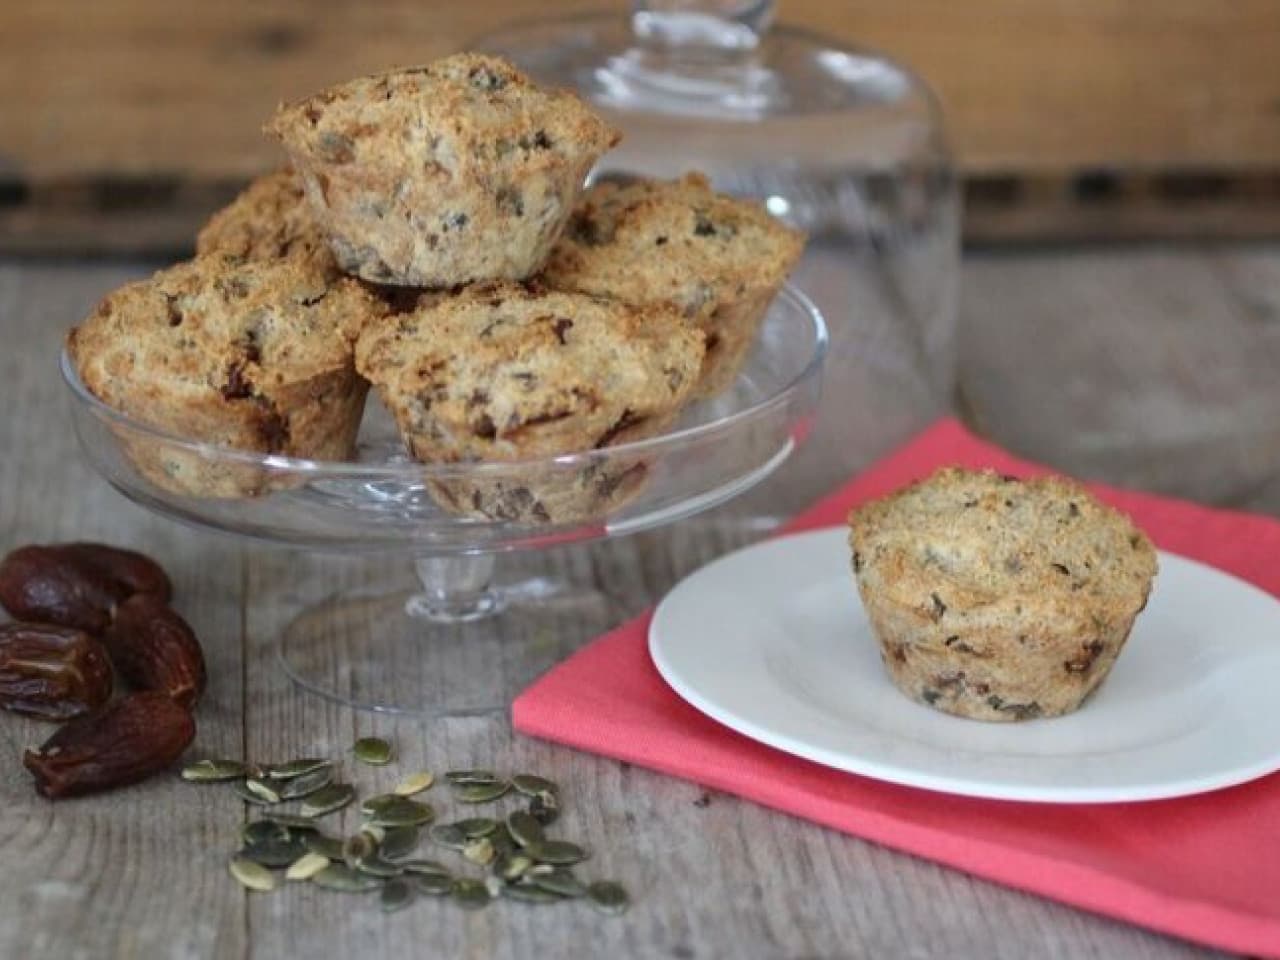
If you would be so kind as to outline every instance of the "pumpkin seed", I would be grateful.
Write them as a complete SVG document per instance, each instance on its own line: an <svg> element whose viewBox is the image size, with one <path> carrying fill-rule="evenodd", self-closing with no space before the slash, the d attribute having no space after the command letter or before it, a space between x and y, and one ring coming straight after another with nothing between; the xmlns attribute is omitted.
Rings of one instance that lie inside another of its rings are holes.
<svg viewBox="0 0 1280 960"><path fill-rule="evenodd" d="M204 759L185 765L181 771L181 776L185 781L200 783L221 782L245 777L249 771L247 766L239 761L226 759Z"/></svg>
<svg viewBox="0 0 1280 960"><path fill-rule="evenodd" d="M521 884L507 885L503 893L505 897L519 901L539 904L554 903L565 899L561 895L538 887Z"/></svg>
<svg viewBox="0 0 1280 960"><path fill-rule="evenodd" d="M390 762L392 755L392 748L390 743L382 738L374 737L365 737L356 741L353 748L356 758L364 763L372 765L384 765Z"/></svg>
<svg viewBox="0 0 1280 960"><path fill-rule="evenodd" d="M512 778L512 784L517 791L529 797L534 797L544 793L558 793L558 787L555 783L542 777L530 774L519 774Z"/></svg>
<svg viewBox="0 0 1280 960"><path fill-rule="evenodd" d="M605 913L612 914L620 914L625 912L631 903L628 893L622 885L613 881L596 881L588 886L586 893L588 899L595 908Z"/></svg>
<svg viewBox="0 0 1280 960"><path fill-rule="evenodd" d="M399 862L401 867L405 873L424 875L450 876L450 870L442 864L436 861L421 859L416 859Z"/></svg>
<svg viewBox="0 0 1280 960"><path fill-rule="evenodd" d="M397 878L389 881L383 885L380 895L380 905L383 912L390 913L401 909L409 905L415 897L417 887L404 879Z"/></svg>
<svg viewBox="0 0 1280 960"><path fill-rule="evenodd" d="M381 809L399 803L402 798L398 795L393 793L386 793L377 795L367 798L361 802L360 809L361 813L366 816L371 816L377 813Z"/></svg>
<svg viewBox="0 0 1280 960"><path fill-rule="evenodd" d="M314 852L307 852L287 867L285 875L286 880L293 881L304 881L310 879L322 870L329 866L331 862L329 858Z"/></svg>
<svg viewBox="0 0 1280 960"><path fill-rule="evenodd" d="M458 878L453 881L451 892L453 898L463 909L479 909L487 906L492 898L483 882L467 878Z"/></svg>
<svg viewBox="0 0 1280 960"><path fill-rule="evenodd" d="M332 783L306 798L303 803L300 812L302 816L312 818L322 816L340 809L352 802L356 795L355 789L351 785L343 783Z"/></svg>
<svg viewBox="0 0 1280 960"><path fill-rule="evenodd" d="M471 862L481 865L487 865L495 859L495 851L491 842L486 838L482 837L468 842L463 849L463 856Z"/></svg>
<svg viewBox="0 0 1280 960"><path fill-rule="evenodd" d="M533 859L522 853L502 855L493 863L493 871L503 879L510 882L519 879L534 863Z"/></svg>
<svg viewBox="0 0 1280 960"><path fill-rule="evenodd" d="M497 799L509 791L511 785L506 781L482 783L471 782L454 784L454 797L458 802L470 804L486 803Z"/></svg>
<svg viewBox="0 0 1280 960"><path fill-rule="evenodd" d="M456 824L436 824L429 829L429 838L434 842L452 849L461 850L468 842L466 836Z"/></svg>
<svg viewBox="0 0 1280 960"><path fill-rule="evenodd" d="M301 839L290 836L286 839L268 839L258 843L247 845L240 851L239 856L269 868L286 868L306 852L306 848Z"/></svg>
<svg viewBox="0 0 1280 960"><path fill-rule="evenodd" d="M370 817L369 822L386 827L419 826L431 822L435 816L434 809L427 804L397 796L396 803L380 806Z"/></svg>
<svg viewBox="0 0 1280 960"><path fill-rule="evenodd" d="M371 823L364 823L361 828L360 833L369 837L375 845L380 846L386 836L386 832L381 826Z"/></svg>
<svg viewBox="0 0 1280 960"><path fill-rule="evenodd" d="M524 882L541 889L547 890L567 898L575 898L583 896L587 890L586 886L568 870L559 869L549 873L529 878Z"/></svg>
<svg viewBox="0 0 1280 960"><path fill-rule="evenodd" d="M332 863L311 878L311 882L325 889L342 892L362 893L378 889L382 884L381 880L354 870L342 863Z"/></svg>
<svg viewBox="0 0 1280 960"><path fill-rule="evenodd" d="M281 802L281 796L272 786L262 780L255 778L248 778L243 781L247 791L256 796L263 802L267 804L275 804Z"/></svg>
<svg viewBox="0 0 1280 960"><path fill-rule="evenodd" d="M420 892L428 895L439 896L451 894L453 890L454 880L447 874L422 874L413 876L413 881Z"/></svg>
<svg viewBox="0 0 1280 960"><path fill-rule="evenodd" d="M357 868L362 861L373 856L377 849L376 843L368 834L361 833L346 839L342 846L342 860L348 867Z"/></svg>
<svg viewBox="0 0 1280 960"><path fill-rule="evenodd" d="M274 890L276 886L276 879L269 870L257 863L241 856L234 856L229 863L229 870L233 877L245 888L256 891L267 892Z"/></svg>
<svg viewBox="0 0 1280 960"><path fill-rule="evenodd" d="M241 780L233 783L232 786L233 791L244 801L253 804L263 806L269 805L275 801L269 801L256 792L253 791L247 786L248 780Z"/></svg>
<svg viewBox="0 0 1280 960"><path fill-rule="evenodd" d="M479 817L477 818L470 818L459 821L455 824L469 840L487 836L495 832L499 825L497 821L490 818Z"/></svg>
<svg viewBox="0 0 1280 960"><path fill-rule="evenodd" d="M314 773L323 769L332 769L332 761L324 758L301 758L284 763L268 765L263 772L265 777L275 780L288 780Z"/></svg>
<svg viewBox="0 0 1280 960"><path fill-rule="evenodd" d="M519 848L511 836L505 824L499 824L499 827L488 837L499 855L509 855L517 852Z"/></svg>
<svg viewBox="0 0 1280 960"><path fill-rule="evenodd" d="M308 851L323 856L332 861L342 860L343 854L343 840L318 833L304 834L303 841L304 845Z"/></svg>
<svg viewBox="0 0 1280 960"><path fill-rule="evenodd" d="M545 838L545 832L540 822L528 812L516 810L507 816L506 821L507 830L514 841L522 847L528 847L542 842Z"/></svg>
<svg viewBox="0 0 1280 960"><path fill-rule="evenodd" d="M544 792L535 796L529 803L528 811L540 824L549 825L558 819L560 810L557 795L553 792Z"/></svg>
<svg viewBox="0 0 1280 960"><path fill-rule="evenodd" d="M392 859L402 857L413 851L417 847L419 840L419 830L413 826L404 826L387 829L384 837L379 846L379 851L382 856Z"/></svg>
<svg viewBox="0 0 1280 960"><path fill-rule="evenodd" d="M281 811L265 811L262 815L265 820L293 830L315 832L318 828L312 819Z"/></svg>
<svg viewBox="0 0 1280 960"><path fill-rule="evenodd" d="M456 770L445 773L445 777L452 785L473 784L492 784L500 782L501 778L496 773L486 770Z"/></svg>
<svg viewBox="0 0 1280 960"><path fill-rule="evenodd" d="M242 828L241 833L242 840L245 845L253 845L275 840L289 840L290 832L288 827L268 819L264 819L248 823Z"/></svg>
<svg viewBox="0 0 1280 960"><path fill-rule="evenodd" d="M411 796L430 788L434 781L434 775L426 770L409 776L402 780L393 790L396 795L403 796Z"/></svg>
<svg viewBox="0 0 1280 960"><path fill-rule="evenodd" d="M402 866L386 860L376 853L362 859L354 865L359 872L373 876L383 878L398 877L404 872Z"/></svg>
<svg viewBox="0 0 1280 960"><path fill-rule="evenodd" d="M588 852L583 848L568 841L554 840L545 840L525 848L528 854L536 860L545 864L568 865L580 862L588 857Z"/></svg>
<svg viewBox="0 0 1280 960"><path fill-rule="evenodd" d="M327 786L332 782L333 772L332 767L321 767L311 772L302 774L284 781L279 790L279 795L282 800L300 799L308 796Z"/></svg>

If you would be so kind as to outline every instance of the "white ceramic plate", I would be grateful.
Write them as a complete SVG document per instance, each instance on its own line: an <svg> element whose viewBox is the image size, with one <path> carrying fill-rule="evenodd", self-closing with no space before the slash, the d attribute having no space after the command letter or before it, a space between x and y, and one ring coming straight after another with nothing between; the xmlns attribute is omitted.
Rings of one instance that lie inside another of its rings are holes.
<svg viewBox="0 0 1280 960"><path fill-rule="evenodd" d="M845 530L835 529L774 539L721 558L684 579L661 603L650 626L650 652L657 669L679 695L706 715L755 740L825 765L887 781L957 794L1040 802L1122 802L1195 794L1240 783L1280 769L1280 602L1249 584L1202 564L1163 552L1151 599L1106 682L1078 712L1064 717L997 725L949 716L915 704L895 690L882 669L877 647L852 581Z"/></svg>

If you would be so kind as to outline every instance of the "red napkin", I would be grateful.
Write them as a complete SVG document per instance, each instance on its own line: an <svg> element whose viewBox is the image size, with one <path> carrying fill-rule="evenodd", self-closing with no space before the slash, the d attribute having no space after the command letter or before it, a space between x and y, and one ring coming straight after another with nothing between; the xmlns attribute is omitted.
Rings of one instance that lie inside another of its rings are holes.
<svg viewBox="0 0 1280 960"><path fill-rule="evenodd" d="M647 653L648 614L605 635L538 680L512 704L515 730L689 779L834 828L1007 885L1150 928L1229 950L1280 958L1280 774L1210 794L1144 803L1101 805L1051 805L950 797L848 774L782 753L743 737L694 710L664 685ZM1161 548L1196 558L1280 595L1280 523L1263 517L1210 509L1180 501L1094 485L1092 489L1102 499L1129 513ZM795 520L788 531L840 524L851 507L951 463L1028 476L1048 472L975 438L956 422L944 420Z"/></svg>

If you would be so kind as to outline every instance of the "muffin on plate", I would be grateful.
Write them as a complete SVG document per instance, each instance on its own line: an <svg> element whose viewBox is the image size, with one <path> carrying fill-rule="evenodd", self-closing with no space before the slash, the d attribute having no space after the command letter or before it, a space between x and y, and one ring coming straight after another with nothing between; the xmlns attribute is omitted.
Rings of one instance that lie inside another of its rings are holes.
<svg viewBox="0 0 1280 960"><path fill-rule="evenodd" d="M780 222L757 204L715 193L704 176L694 173L675 181L600 182L588 190L574 212L564 236L554 251L544 277L553 287L615 297L637 305L670 304L707 334L707 354L697 395L708 397L731 386L750 353L766 310L803 251L805 236Z"/></svg>
<svg viewBox="0 0 1280 960"><path fill-rule="evenodd" d="M1157 568L1156 553L1146 536L1124 515L1100 503L1078 484L1060 477L1023 480L990 472L947 468L894 494L858 507L849 516L854 572L860 594L892 682L911 699L951 714L983 720L1004 721L1057 716L1076 710L1107 676L1147 600Z"/></svg>
<svg viewBox="0 0 1280 960"><path fill-rule="evenodd" d="M317 223L306 199L300 180L292 170L284 169L257 178L226 207L215 213L199 232L196 244L197 254L218 253L247 260L272 260L295 257L311 260L317 268L337 273L337 264L330 251L327 238Z"/></svg>
<svg viewBox="0 0 1280 960"><path fill-rule="evenodd" d="M579 195L587 171L620 136L570 92L540 89L506 61L490 56L460 53L425 66L356 79L279 109L266 130L281 140L302 178L308 198L342 268L373 282L420 286L450 286L485 279L523 279L542 268Z"/></svg>
<svg viewBox="0 0 1280 960"><path fill-rule="evenodd" d="M361 324L384 314L386 307L352 279L339 279L300 259L252 262L212 253L156 273L152 278L128 284L105 297L91 316L68 334L67 350L86 389L108 406L146 425L185 439L237 450L327 460L350 458L368 387L354 369L353 342ZM117 427L132 462L149 480L172 492L207 497L253 496L264 491L267 479L256 465L203 455L197 450Z"/></svg>
<svg viewBox="0 0 1280 960"><path fill-rule="evenodd" d="M367 327L357 343L357 367L377 388L415 459L431 463L517 462L597 450L656 434L670 424L691 394L704 353L703 337L675 312L661 308L644 310L616 301L510 282L477 284L414 312L382 319ZM442 507L461 514L531 523L559 523L599 517L637 493L648 467L643 458L601 457L564 465L533 463L440 481L432 487Z"/></svg>

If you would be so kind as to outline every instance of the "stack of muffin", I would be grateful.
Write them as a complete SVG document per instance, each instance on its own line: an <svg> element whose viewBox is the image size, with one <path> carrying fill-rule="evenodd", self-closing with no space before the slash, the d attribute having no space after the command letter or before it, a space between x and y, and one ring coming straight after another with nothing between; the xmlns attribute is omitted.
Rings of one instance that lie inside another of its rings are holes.
<svg viewBox="0 0 1280 960"><path fill-rule="evenodd" d="M584 176L619 135L569 92L543 90L501 59L463 53L420 67L351 81L280 109L266 127L286 148L292 167L259 179L200 231L195 258L114 292L68 338L68 351L86 387L109 406L169 434L247 451L318 460L350 460L370 383L394 416L409 452L423 462L531 461L608 447L660 433L688 403L730 386L745 361L768 305L802 251L803 238L754 205L717 194L696 173L674 182L601 183L583 193ZM471 516L536 523L567 522L600 515L632 495L644 477L640 464L578 464L570 474L543 477L503 470L483 482L462 471L430 488L444 508ZM194 496L253 496L271 487L257 468L133 438L124 447L143 474L168 490Z"/></svg>

